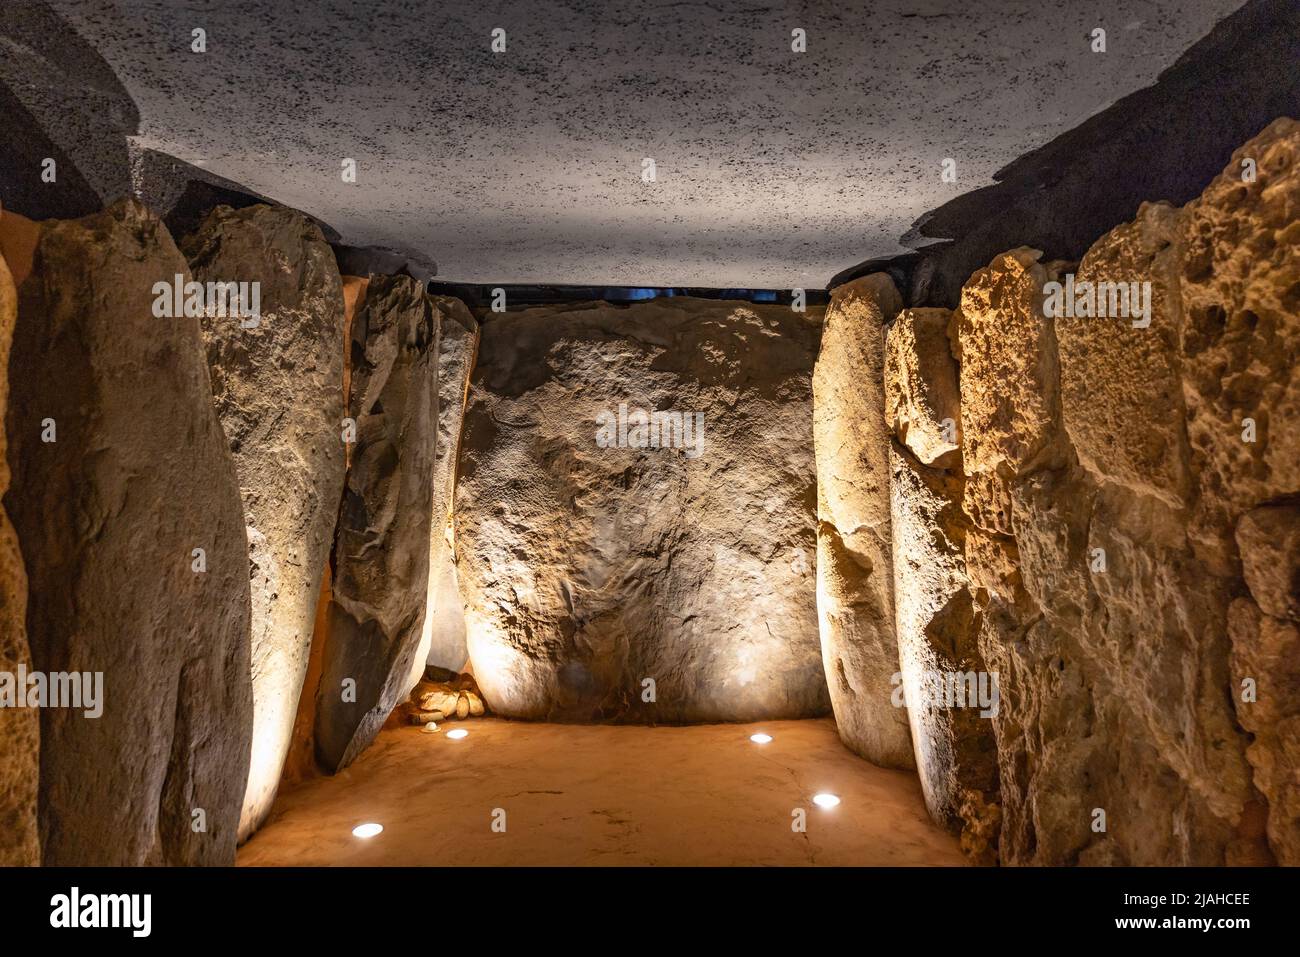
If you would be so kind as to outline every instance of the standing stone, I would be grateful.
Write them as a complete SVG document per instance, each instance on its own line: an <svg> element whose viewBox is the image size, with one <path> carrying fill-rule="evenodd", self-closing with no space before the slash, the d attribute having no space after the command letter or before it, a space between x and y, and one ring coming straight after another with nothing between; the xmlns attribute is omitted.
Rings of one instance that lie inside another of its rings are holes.
<svg viewBox="0 0 1300 957"><path fill-rule="evenodd" d="M1283 117L1235 152L1225 170L1185 210L1185 261L1182 272L1184 389L1188 410L1187 428L1199 495L1193 514L1193 536L1206 558L1222 575L1234 572L1232 533L1237 517L1253 506L1300 492L1300 274L1300 122ZM1255 181L1243 182L1243 160L1255 162Z"/></svg>
<svg viewBox="0 0 1300 957"><path fill-rule="evenodd" d="M969 523L961 511L963 479L959 446L952 441L953 429L940 426L942 418L953 422L959 414L957 369L947 339L949 310L905 310L887 329L884 385L887 419L898 440L889 451L895 618L901 673L918 772L930 816L960 834L964 852L980 864L997 860L998 802L996 746L992 725L1000 706L999 676L988 671L977 645L982 616L974 607L966 571L964 550ZM955 466L952 470L927 467L921 456Z"/></svg>
<svg viewBox="0 0 1300 957"><path fill-rule="evenodd" d="M468 659L464 610L455 568L454 523L452 513L456 476L456 469L470 377L478 351L479 325L462 302L451 297L434 297L439 317L439 340L437 378L437 428L430 532L429 583L420 648L415 660L412 683L421 679L426 664L459 671Z"/></svg>
<svg viewBox="0 0 1300 957"><path fill-rule="evenodd" d="M259 283L260 314L252 319L208 314L202 321L216 407L237 468L247 529L252 610L253 737L250 771L240 826L240 840L247 838L269 813L281 774L306 669L321 579L332 543L344 475L343 417L344 307L340 279L333 254L317 226L300 213L285 208L257 205L238 210L219 206L182 245L198 282Z"/></svg>
<svg viewBox="0 0 1300 957"><path fill-rule="evenodd" d="M828 702L819 653L813 585L815 535L811 376L819 330L814 310L805 315L783 307L677 298L622 307L596 303L527 309L486 319L462 439L455 511L458 569L465 599L474 676L491 711L513 717L579 721L743 721L824 715Z"/></svg>
<svg viewBox="0 0 1300 957"><path fill-rule="evenodd" d="M30 582L29 626L34 664L42 671L102 674L102 714L88 718L83 709L45 708L41 717L41 835L44 863L51 865L232 864L251 739L249 586L243 516L235 470L215 409L198 319L190 315L156 316L154 284L189 278L185 261L160 221L134 200L81 220L43 224L32 276L23 286L11 364L10 447L13 483L5 500L26 558ZM56 442L41 441L47 419L57 427Z"/></svg>
<svg viewBox="0 0 1300 957"><path fill-rule="evenodd" d="M945 468L959 460L960 434L959 392L956 365L950 350L948 332L951 316L950 309L905 309L890 326L887 334L884 370L886 422L896 437L921 464Z"/></svg>
<svg viewBox="0 0 1300 957"><path fill-rule="evenodd" d="M428 584L429 536L436 435L438 322L436 309L419 282L407 277L372 277L352 320L349 415L356 423L356 443L351 452L334 550L334 578L324 645L316 724L316 754L330 773L350 763L372 740L387 717L412 687L411 675L420 639Z"/></svg>
<svg viewBox="0 0 1300 957"><path fill-rule="evenodd" d="M39 711L12 706L0 707L0 866L30 866L40 864L37 822L37 793L39 773ZM0 676L15 675L20 666L30 670L32 666L26 631L27 578L16 535L4 508L0 505ZM17 317L17 289L4 256L0 254L0 497L8 490L10 476L4 419L8 396L9 353Z"/></svg>
<svg viewBox="0 0 1300 957"><path fill-rule="evenodd" d="M906 710L892 703L900 672L894 622L890 508L889 430L885 422L884 375L884 326L901 310L901 298L886 274L874 274L836 288L827 311L813 382L813 425L818 483L817 596L823 665L839 732L847 746L876 765L904 768L915 766Z"/></svg>

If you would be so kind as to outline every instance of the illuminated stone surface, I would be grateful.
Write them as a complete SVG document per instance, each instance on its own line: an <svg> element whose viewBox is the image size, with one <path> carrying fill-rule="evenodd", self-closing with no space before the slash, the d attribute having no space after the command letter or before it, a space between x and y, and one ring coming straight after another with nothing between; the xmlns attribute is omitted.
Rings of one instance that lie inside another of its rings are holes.
<svg viewBox="0 0 1300 957"><path fill-rule="evenodd" d="M202 323L217 410L233 455L239 479L248 538L252 618L253 739L249 780L240 827L241 841L253 831L269 811L281 773L306 668L322 574L330 552L344 473L343 419L344 305L335 257L317 227L300 214L281 207L255 206L244 209L217 208L182 246L197 281L260 282L260 316L255 327L237 317L205 317Z"/></svg>
<svg viewBox="0 0 1300 957"><path fill-rule="evenodd" d="M356 441L351 453L335 541L334 570L316 714L316 756L331 773L351 762L369 743L392 710L410 690L422 628L428 582L431 501L436 437L438 312L418 281L405 277L372 276L352 319L349 414L356 424Z"/></svg>
<svg viewBox="0 0 1300 957"><path fill-rule="evenodd" d="M906 712L892 701L899 661L895 635L890 527L889 435L884 416L884 325L901 309L901 300L890 278L876 273L836 289L828 309L813 381L813 426L816 449L818 512L817 598L823 666L839 730L847 746L874 763L891 767L912 767L914 762Z"/></svg>
<svg viewBox="0 0 1300 957"><path fill-rule="evenodd" d="M455 510L458 561L473 672L492 711L506 716L571 720L698 721L810 716L825 713L828 704L819 656L814 591L814 476L810 379L818 336L817 311L702 300L676 299L622 307L598 303L530 309L486 317L462 443ZM668 447L619 447L619 404L631 419L636 412L682 413L682 431L660 431ZM610 447L599 445L602 416L609 416Z"/></svg>
<svg viewBox="0 0 1300 957"><path fill-rule="evenodd" d="M468 659L463 605L454 562L454 526L452 515L457 463L470 374L476 360L479 340L479 325L463 303L450 297L433 297L439 312L439 342L437 376L438 399L436 447L432 481L429 570L429 583L421 645L414 664L416 681L421 677L426 663L451 670L460 670Z"/></svg>
<svg viewBox="0 0 1300 957"><path fill-rule="evenodd" d="M42 224L35 271L24 285L11 362L9 429L14 476L6 504L18 533L29 575L29 636L34 664L43 671L103 672L103 712L93 720L76 710L48 708L41 713L41 838L44 863L56 865L229 864L233 859L251 741L250 624L247 547L237 477L214 407L198 319L154 316L152 286L189 270L165 228L147 209L129 199L85 219ZM57 421L57 442L41 443L42 419ZM206 571L195 571L196 549L203 548ZM205 831L194 830L194 810L202 809Z"/></svg>

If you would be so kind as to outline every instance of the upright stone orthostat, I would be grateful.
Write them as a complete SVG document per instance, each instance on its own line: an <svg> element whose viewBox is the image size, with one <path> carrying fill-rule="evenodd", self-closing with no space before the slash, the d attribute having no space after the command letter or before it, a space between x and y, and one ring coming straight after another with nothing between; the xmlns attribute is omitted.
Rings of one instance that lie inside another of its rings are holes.
<svg viewBox="0 0 1300 957"><path fill-rule="evenodd" d="M248 837L270 811L289 744L296 707L302 689L322 575L330 552L344 474L343 416L344 310L340 279L333 254L317 226L298 212L259 204L239 210L217 207L182 245L198 282L258 283L257 315L210 315L202 320L216 407L237 468L247 529L252 607L253 736L249 777L240 826L240 840Z"/></svg>
<svg viewBox="0 0 1300 957"><path fill-rule="evenodd" d="M316 720L316 756L331 773L350 763L372 740L392 710L409 691L421 634L428 583L432 486L436 443L438 314L421 283L407 277L372 276L352 317L349 416L355 423L355 443L351 452L335 543L333 584L325 634Z"/></svg>
<svg viewBox="0 0 1300 957"><path fill-rule="evenodd" d="M429 583L420 648L413 668L412 685L422 677L425 663L459 672L468 660L464 609L455 567L453 507L457 467L470 376L476 360L479 341L479 324L461 301L448 297L433 297L439 313L439 343L437 369L437 433L432 485L429 570Z"/></svg>
<svg viewBox="0 0 1300 957"><path fill-rule="evenodd" d="M813 590L815 533L810 379L818 335L817 318L783 307L677 299L622 307L599 303L528 309L486 318L466 416L455 508L458 567L468 618L468 643L475 676L492 711L514 717L560 720L729 721L805 717L825 713L828 702L819 658Z"/></svg>
<svg viewBox="0 0 1300 957"><path fill-rule="evenodd" d="M155 284L189 278L186 264L161 222L137 202L126 200L82 220L43 223L32 276L23 284L12 358L8 424L13 482L5 501L18 532L30 579L29 615L33 664L43 672L79 672L93 696L102 675L96 708L46 707L41 714L41 822L43 861L49 865L232 864L249 759L251 717L248 559L237 477L214 406L198 318L155 313Z"/></svg>
<svg viewBox="0 0 1300 957"><path fill-rule="evenodd" d="M899 295L888 275L874 274L833 289L813 378L813 426L816 455L818 518L817 553L817 592L822 658L840 737L852 750L878 765L903 768L915 766L906 713L895 695L901 680L894 618L890 507L890 433L885 421L884 376L884 326L902 309Z"/></svg>

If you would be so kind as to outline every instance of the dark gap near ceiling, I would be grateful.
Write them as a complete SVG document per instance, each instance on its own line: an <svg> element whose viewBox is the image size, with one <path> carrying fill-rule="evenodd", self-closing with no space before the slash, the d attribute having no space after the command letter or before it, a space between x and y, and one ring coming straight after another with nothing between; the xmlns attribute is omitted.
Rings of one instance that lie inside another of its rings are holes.
<svg viewBox="0 0 1300 957"><path fill-rule="evenodd" d="M468 307L490 319L492 302L497 289L504 290L506 311L538 305L599 301L620 305L681 297L717 300L737 300L760 304L792 305L793 299L792 290L691 287L666 287L607 285L593 286L557 284L473 284L432 281L427 286L429 294L455 297L465 302ZM825 305L829 300L829 294L823 289L808 289L804 294L806 306Z"/></svg>

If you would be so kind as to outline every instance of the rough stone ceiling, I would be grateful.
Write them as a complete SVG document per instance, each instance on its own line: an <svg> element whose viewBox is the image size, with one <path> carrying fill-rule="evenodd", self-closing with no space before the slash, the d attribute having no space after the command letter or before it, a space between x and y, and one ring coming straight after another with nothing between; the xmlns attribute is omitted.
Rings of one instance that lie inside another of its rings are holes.
<svg viewBox="0 0 1300 957"><path fill-rule="evenodd" d="M1242 0L1077 0L1067 5L1015 0L986 4L933 0L762 2L469 2L260 0L179 5L172 0L57 0L52 4L111 64L141 110L139 145L166 152L318 216L338 229L346 242L417 249L438 261L440 277L458 282L729 286L763 288L818 287L857 261L902 252L899 240L920 216L963 192L989 184L998 169L1150 82ZM1088 36L1098 25L1107 31L1108 53L1091 53ZM358 160L357 183L342 183L339 162L346 156ZM957 159L958 183L940 182L942 158ZM207 30L208 53L190 53L190 31ZM791 30L806 29L808 52L791 53ZM490 52L492 29L507 32L506 53ZM642 183L642 159L655 159L657 182Z"/></svg>

